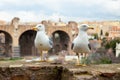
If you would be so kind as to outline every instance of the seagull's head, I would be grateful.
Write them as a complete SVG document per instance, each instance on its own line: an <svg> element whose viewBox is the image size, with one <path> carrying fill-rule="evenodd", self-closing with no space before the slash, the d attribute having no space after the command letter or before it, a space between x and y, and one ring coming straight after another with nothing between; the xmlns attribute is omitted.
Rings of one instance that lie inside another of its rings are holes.
<svg viewBox="0 0 120 80"><path fill-rule="evenodd" d="M38 31L45 31L45 26L42 24L37 24L36 27L33 27L33 30Z"/></svg>
<svg viewBox="0 0 120 80"><path fill-rule="evenodd" d="M87 31L89 29L95 29L91 27L90 27L86 24L82 24L79 26L79 30L82 31Z"/></svg>

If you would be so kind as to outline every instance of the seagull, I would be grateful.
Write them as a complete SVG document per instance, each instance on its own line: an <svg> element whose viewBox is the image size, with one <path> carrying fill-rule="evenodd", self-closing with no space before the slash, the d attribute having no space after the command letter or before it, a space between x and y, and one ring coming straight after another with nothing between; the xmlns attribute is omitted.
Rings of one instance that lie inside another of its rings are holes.
<svg viewBox="0 0 120 80"><path fill-rule="evenodd" d="M89 29L93 29L94 28L90 27L86 24L81 24L79 27L79 32L76 38L73 40L71 48L76 54L78 57L77 65L83 65L79 63L81 63L82 54L83 56L84 54L85 59L87 56L86 52L87 53L89 53L91 48L89 43L88 36L86 31ZM84 65L85 65L85 64L84 63Z"/></svg>
<svg viewBox="0 0 120 80"><path fill-rule="evenodd" d="M37 33L34 41L35 45L35 46L39 51L41 59L41 61L46 61L44 60L43 59L43 51L47 51L51 49L53 46L52 47L53 43L52 39L47 36L45 30L45 26L42 24L37 24L36 27L33 27L33 30L37 31Z"/></svg>

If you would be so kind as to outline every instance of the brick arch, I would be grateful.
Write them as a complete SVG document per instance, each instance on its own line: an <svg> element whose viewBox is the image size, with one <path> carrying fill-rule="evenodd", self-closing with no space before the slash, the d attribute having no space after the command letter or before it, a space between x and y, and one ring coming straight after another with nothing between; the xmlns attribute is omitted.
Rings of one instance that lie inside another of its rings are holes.
<svg viewBox="0 0 120 80"><path fill-rule="evenodd" d="M9 34L12 38L13 40L13 34L12 36L13 31L13 27L9 25L0 25L0 30L5 32Z"/></svg>
<svg viewBox="0 0 120 80"><path fill-rule="evenodd" d="M25 31L20 35L19 39L20 51L20 55L23 56L27 56L36 55L37 53L36 49L34 45L34 41L36 33L36 31L30 29Z"/></svg>
<svg viewBox="0 0 120 80"><path fill-rule="evenodd" d="M57 31L62 31L69 35L70 37L70 33L63 29L54 29L54 31L53 29L51 33L53 33Z"/></svg>
<svg viewBox="0 0 120 80"><path fill-rule="evenodd" d="M29 30L33 30L31 29L36 25L19 25L19 32L20 32L18 36L18 40L19 39L21 35L25 32Z"/></svg>
<svg viewBox="0 0 120 80"><path fill-rule="evenodd" d="M36 31L35 31L31 29L27 29L29 30L25 30L22 32L21 33L19 36L18 41L19 41L22 36L23 35L27 32L29 32L34 33L34 31L36 35Z"/></svg>
<svg viewBox="0 0 120 80"><path fill-rule="evenodd" d="M13 38L11 34L9 34L11 33L4 30L0 30L0 33L3 33L7 35L12 39L11 44L13 42Z"/></svg>
<svg viewBox="0 0 120 80"><path fill-rule="evenodd" d="M53 49L54 52L51 53L55 54L61 51L62 50L69 51L70 46L69 42L70 44L70 37L68 33L66 33L66 31L61 30L57 30L55 31L50 35L52 35L53 43L53 47L54 51ZM57 33L57 38L56 36Z"/></svg>
<svg viewBox="0 0 120 80"><path fill-rule="evenodd" d="M4 31L4 30L0 30L0 33L3 33L4 35L3 38L1 38L1 40L0 40L0 47L4 52L3 53L5 53L3 54L4 56L12 56L12 43L13 43L13 39L12 36L10 35L10 33L8 33L7 31ZM2 37L2 36L1 36ZM3 39L3 40L2 40Z"/></svg>
<svg viewBox="0 0 120 80"><path fill-rule="evenodd" d="M72 38L72 32L71 34L72 29L70 27L66 26L59 26L61 27L57 26L52 26L54 27L47 27L46 31L49 36L52 36L52 33L58 30L63 31L69 35L70 39L71 42Z"/></svg>
<svg viewBox="0 0 120 80"><path fill-rule="evenodd" d="M50 34L52 35L56 32L62 32L65 33L70 39L70 37L69 33L64 30L55 30Z"/></svg>
<svg viewBox="0 0 120 80"><path fill-rule="evenodd" d="M28 31L33 31L30 29L24 29L26 30L22 30L19 35L18 39L20 39L20 38L24 33Z"/></svg>

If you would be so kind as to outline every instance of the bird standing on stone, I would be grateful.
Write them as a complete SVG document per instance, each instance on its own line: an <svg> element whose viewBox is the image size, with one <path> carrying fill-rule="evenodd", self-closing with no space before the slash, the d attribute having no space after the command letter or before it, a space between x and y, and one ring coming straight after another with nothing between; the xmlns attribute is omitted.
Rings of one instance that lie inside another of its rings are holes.
<svg viewBox="0 0 120 80"><path fill-rule="evenodd" d="M38 32L37 33L34 41L35 45L35 47L39 50L41 59L41 61L45 61L43 57L43 51L47 51L51 49L52 47L53 42L52 41L46 34L45 30L45 26L42 24L38 24L37 26L32 29Z"/></svg>
<svg viewBox="0 0 120 80"><path fill-rule="evenodd" d="M87 33L86 31L89 29L94 29L90 27L86 24L83 24L79 26L79 32L77 37L73 40L71 48L76 54L78 57L77 65L83 65L79 63L81 63L81 58L84 57L86 58L87 57L87 53L91 52L90 51L90 47ZM84 63L84 65L85 65L85 64Z"/></svg>

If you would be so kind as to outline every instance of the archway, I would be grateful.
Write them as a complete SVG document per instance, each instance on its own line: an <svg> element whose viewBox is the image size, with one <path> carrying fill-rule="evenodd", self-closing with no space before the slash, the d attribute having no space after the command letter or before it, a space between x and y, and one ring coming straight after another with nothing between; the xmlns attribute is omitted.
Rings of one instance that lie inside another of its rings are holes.
<svg viewBox="0 0 120 80"><path fill-rule="evenodd" d="M20 55L23 56L32 56L30 55L35 56L37 52L35 51L37 51L34 45L34 40L36 35L36 31L31 30L27 30L29 31L25 31L24 34L23 32L19 39L20 51Z"/></svg>
<svg viewBox="0 0 120 80"><path fill-rule="evenodd" d="M0 56L11 57L12 55L12 38L10 34L8 32L0 30Z"/></svg>
<svg viewBox="0 0 120 80"><path fill-rule="evenodd" d="M64 31L60 30L58 30L52 33L53 39L53 44L54 42L53 47L53 53L56 54L61 51L64 50L68 51L70 39L69 35Z"/></svg>

